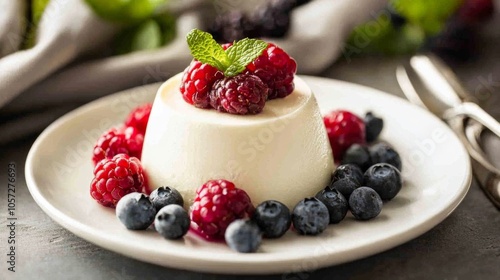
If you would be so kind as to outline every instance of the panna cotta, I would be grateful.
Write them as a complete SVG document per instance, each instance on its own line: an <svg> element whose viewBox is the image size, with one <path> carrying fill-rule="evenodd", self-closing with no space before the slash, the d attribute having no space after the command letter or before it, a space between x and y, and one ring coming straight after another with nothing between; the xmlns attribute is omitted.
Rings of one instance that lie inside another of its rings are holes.
<svg viewBox="0 0 500 280"><path fill-rule="evenodd" d="M312 196L329 184L334 166L333 156L316 99L305 82L297 76L294 80L296 90L287 97L267 101L263 111L256 115L235 115L224 113L211 109L199 109L184 101L179 90L182 73L167 80L160 88L154 101L145 136L142 157L142 161L151 189L166 186L174 187L181 193L187 206L191 205L196 195L196 189L209 180L214 179L225 179L233 182L237 187L246 191L254 205L270 199L281 201L291 209L303 198Z"/></svg>

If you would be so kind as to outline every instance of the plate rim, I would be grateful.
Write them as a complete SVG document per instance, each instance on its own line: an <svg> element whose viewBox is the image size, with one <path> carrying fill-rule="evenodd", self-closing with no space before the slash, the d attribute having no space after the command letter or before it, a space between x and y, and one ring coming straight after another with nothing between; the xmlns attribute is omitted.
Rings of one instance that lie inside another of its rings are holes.
<svg viewBox="0 0 500 280"><path fill-rule="evenodd" d="M280 266L275 265L280 262L303 261L302 257L292 257L273 262L256 271L247 265L254 263L256 258L262 258L262 254L250 254L238 259L237 264L245 265L244 269L240 267L238 271L226 269L225 265L236 263L232 262L209 261L205 258L196 258L196 255L176 252L172 257L178 258L168 266L162 262L156 261L152 256L160 255L165 256L161 252L153 252L149 258L140 258L134 255L131 250L141 249L139 245L127 244L133 248L125 252L117 250L112 245L114 241L98 235L93 227L84 224L66 215L49 202L42 194L37 186L33 167L36 153L43 141L67 121L82 115L102 103L106 103L120 95L125 95L142 88L155 88L160 86L161 82L129 89L96 99L69 112L60 117L46 128L37 138L30 149L25 164L25 172L26 184L31 195L40 208L54 221L80 238L116 253L139 260L179 269L187 269L193 271L230 274L266 274L287 272ZM317 268L341 264L373 255L393 248L420 236L439 224L455 210L465 197L470 187L472 179L472 173L470 160L464 146L460 145L464 158L466 170L468 171L460 185L460 190L447 206L440 210L433 216L427 219L414 228L399 233L390 237L389 243L385 237L383 244L377 242L350 250L350 255L340 261L332 262L327 257L321 258L316 258ZM308 83L314 82L323 83L335 83L341 86L345 86L369 92L374 94L404 102L425 114L429 115L437 121L442 122L439 118L422 108L408 102L402 98L371 87L323 77L300 75ZM204 262L208 264L220 264L208 269L201 267L197 268L183 263L194 259L198 262ZM449 127L444 125L450 134L460 143L459 139Z"/></svg>

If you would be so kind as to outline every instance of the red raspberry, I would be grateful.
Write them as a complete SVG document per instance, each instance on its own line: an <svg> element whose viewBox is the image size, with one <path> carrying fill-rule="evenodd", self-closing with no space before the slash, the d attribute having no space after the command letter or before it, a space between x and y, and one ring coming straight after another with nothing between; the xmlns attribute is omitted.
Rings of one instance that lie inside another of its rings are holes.
<svg viewBox="0 0 500 280"><path fill-rule="evenodd" d="M136 107L135 109L130 112L126 119L125 124L126 126L131 127L135 127L140 133L145 134L147 125L152 107L152 103L148 103L141 106Z"/></svg>
<svg viewBox="0 0 500 280"><path fill-rule="evenodd" d="M105 158L109 159L118 154L123 153L140 159L141 155L144 138L143 134L133 127L122 127L118 128L112 128L103 134L98 140L94 148L92 161L95 165Z"/></svg>
<svg viewBox="0 0 500 280"><path fill-rule="evenodd" d="M245 216L249 216L253 213L254 209L250 199L246 192L235 187L234 183L221 179L219 180L210 180L197 189L195 199L191 209L190 217L192 222L191 227L203 237L209 240L219 240L224 238L224 234L229 224L236 219L244 218Z"/></svg>
<svg viewBox="0 0 500 280"><path fill-rule="evenodd" d="M323 119L327 132L333 152L334 158L338 163L342 158L344 153L352 144L365 144L365 125L363 120L351 112L340 110L336 110L324 116Z"/></svg>
<svg viewBox="0 0 500 280"><path fill-rule="evenodd" d="M254 75L246 74L242 74L235 76L222 79L215 82L210 93L210 103L213 108L219 111L234 114L239 114L243 115L248 114L255 114L260 113L263 109L268 96L268 87L264 84L260 78Z"/></svg>
<svg viewBox="0 0 500 280"><path fill-rule="evenodd" d="M180 90L185 101L199 108L209 108L210 106L209 93L214 82L219 79L223 78L223 73L215 68L207 64L204 64L194 59L189 66L185 70L181 81Z"/></svg>
<svg viewBox="0 0 500 280"><path fill-rule="evenodd" d="M269 45L259 57L247 66L247 70L252 74L256 75L270 88L268 99L283 98L292 93L294 89L294 85L293 81L295 72L296 74L297 65L294 59L289 56L285 51L270 42Z"/></svg>
<svg viewBox="0 0 500 280"><path fill-rule="evenodd" d="M115 208L118 201L124 196L132 192L140 192L148 194L149 192L145 175L140 163L139 159L123 154L119 154L110 159L106 159L99 162L93 170L94 177L91 183L90 192L91 196L100 204L107 207Z"/></svg>

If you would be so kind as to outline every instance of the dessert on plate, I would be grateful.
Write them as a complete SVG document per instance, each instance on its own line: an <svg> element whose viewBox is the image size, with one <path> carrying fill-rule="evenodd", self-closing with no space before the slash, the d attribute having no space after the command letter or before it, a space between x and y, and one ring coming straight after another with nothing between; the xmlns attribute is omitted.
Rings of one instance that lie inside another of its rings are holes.
<svg viewBox="0 0 500 280"><path fill-rule="evenodd" d="M401 163L398 153L384 143L366 146L377 138L383 128L383 120L368 112L364 120L349 111L336 110L322 117L313 93L304 81L295 75L296 63L288 54L276 45L256 39L245 39L221 46L207 33L195 29L187 35L188 44L194 59L183 73L173 76L160 87L153 102L136 108L128 115L124 126L110 129L99 138L93 152L94 178L91 183L90 195L102 205L116 209L116 215L123 225L130 230L147 230L153 222L157 231L167 239L180 239L190 230L208 240L225 240L229 247L240 252L253 252L258 250L262 238L280 238L292 227L300 235L317 235L327 229L328 225L342 222L349 209L355 219L368 220L377 217L382 209L383 202L393 199L401 189ZM340 166L334 171L334 156Z"/></svg>
<svg viewBox="0 0 500 280"><path fill-rule="evenodd" d="M236 185L247 192L253 202L257 204L270 199L279 200L291 208L304 197L316 192L328 185L334 167L331 149L316 100L307 84L293 73L296 67L292 65L292 91L282 98L276 96L271 100L261 100L266 103L259 112L242 114L225 112L211 108L203 109L211 101L190 104L181 92L181 83L185 84L189 69L185 73L174 76L163 84L156 95L145 135L141 161L147 173L149 184L153 186L160 186L167 182L181 193L187 203L191 205L196 194L196 189L208 180L222 178L232 181ZM250 76L242 72L234 77ZM194 61L194 66L200 62ZM270 54L275 55L271 49Z"/></svg>

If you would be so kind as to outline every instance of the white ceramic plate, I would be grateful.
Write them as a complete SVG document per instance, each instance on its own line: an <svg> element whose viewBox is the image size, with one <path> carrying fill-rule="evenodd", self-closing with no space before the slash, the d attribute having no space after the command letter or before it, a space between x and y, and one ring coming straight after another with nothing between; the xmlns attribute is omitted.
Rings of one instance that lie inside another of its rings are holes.
<svg viewBox="0 0 500 280"><path fill-rule="evenodd" d="M242 254L231 251L225 244L205 242L191 233L179 241L167 241L153 230L139 232L126 230L116 218L112 209L104 208L91 199L88 189L92 174L91 151L93 144L101 133L112 125L120 123L132 107L153 99L157 85L141 87L100 99L65 115L50 126L40 135L29 152L26 164L26 178L29 189L35 200L50 217L75 234L102 247L136 259L165 266L198 271L247 274L282 273L314 269L362 258L389 249L421 235L442 221L456 208L467 192L471 179L469 158L460 142L446 125L428 112L398 98L373 89L340 81L311 77L304 77L313 90L323 113L340 107L362 114L370 110L383 117L385 125L381 138L391 143L402 155L405 184L397 197L384 205L382 212L376 219L364 222L356 221L349 215L339 225L332 225L318 237L303 237L289 231L284 237L277 240L265 240L257 253Z"/></svg>

